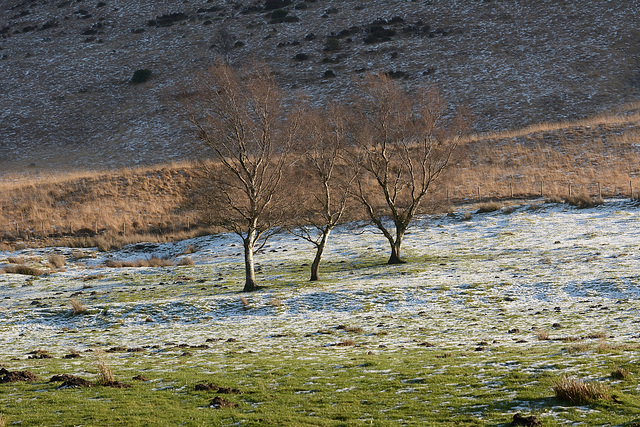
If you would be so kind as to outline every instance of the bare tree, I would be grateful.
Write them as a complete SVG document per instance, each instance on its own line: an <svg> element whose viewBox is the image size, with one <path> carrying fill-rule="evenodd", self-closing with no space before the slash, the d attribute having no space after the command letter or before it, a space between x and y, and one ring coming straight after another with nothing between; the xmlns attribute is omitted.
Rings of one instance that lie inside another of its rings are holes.
<svg viewBox="0 0 640 427"><path fill-rule="evenodd" d="M222 62L210 68L197 82L194 91L184 97L183 103L188 120L197 132L197 139L206 150L208 160L202 162L209 198L209 207L217 209L215 217L220 219L217 223L240 237L244 247L245 279L244 292L256 290L254 255L265 244L266 240L282 222L281 185L283 170L288 163L293 142L298 130L298 119L292 108L285 108L285 99L268 68L263 65L255 65L250 68L235 70Z"/></svg>
<svg viewBox="0 0 640 427"><path fill-rule="evenodd" d="M385 75L374 75L368 77L361 87L362 92L357 101L360 113L354 126L356 134L351 159L354 164L359 164L365 172L358 179L355 193L365 209L371 222L387 239L392 249L388 264L404 263L401 257L401 245L407 229L432 185L442 174L449 163L461 133L465 128L466 116L458 114L447 123L444 119L446 104L436 89L417 90L410 94Z"/></svg>
<svg viewBox="0 0 640 427"><path fill-rule="evenodd" d="M317 108L306 115L304 122L302 160L296 170L304 170L306 177L303 184L305 191L298 192L302 197L295 215L296 220L290 229L292 233L312 243L316 250L314 259L311 265L310 281L317 281L320 262L329 237L332 231L344 218L350 194L350 189L357 174L357 168L346 167L343 157L346 146L347 112L345 108L337 105L333 105L326 109Z"/></svg>

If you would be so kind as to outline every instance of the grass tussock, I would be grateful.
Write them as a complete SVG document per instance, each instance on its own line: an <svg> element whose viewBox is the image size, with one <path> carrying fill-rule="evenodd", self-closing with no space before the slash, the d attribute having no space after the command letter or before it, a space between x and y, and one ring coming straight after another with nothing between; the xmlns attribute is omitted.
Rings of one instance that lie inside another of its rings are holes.
<svg viewBox="0 0 640 427"><path fill-rule="evenodd" d="M175 264L175 265L180 266L190 266L195 265L195 263L191 257L182 257L184 258L180 258Z"/></svg>
<svg viewBox="0 0 640 427"><path fill-rule="evenodd" d="M611 377L616 380L626 380L630 379L631 375L630 371L628 369L621 366L617 366L611 373Z"/></svg>
<svg viewBox="0 0 640 427"><path fill-rule="evenodd" d="M0 273L7 274L14 274L34 276L35 277L43 275L45 273L41 269L34 267L21 264L16 265L6 266L0 269Z"/></svg>
<svg viewBox="0 0 640 427"><path fill-rule="evenodd" d="M269 305L275 308L278 308L282 306L282 300L278 297L271 297L269 301Z"/></svg>
<svg viewBox="0 0 640 427"><path fill-rule="evenodd" d="M611 400L611 392L609 388L606 384L594 382L587 382L574 378L570 378L563 376L553 384L553 389L557 398L563 401L578 405L590 404L595 401L602 400Z"/></svg>
<svg viewBox="0 0 640 427"><path fill-rule="evenodd" d="M172 260L154 257L153 257L149 259L127 260L108 260L105 262L105 266L111 268L123 268L128 267L132 268L137 267L161 267L172 266L176 264Z"/></svg>
<svg viewBox="0 0 640 427"><path fill-rule="evenodd" d="M486 203L481 203L478 207L476 213L489 213L501 210L503 206L503 205L497 202L484 202Z"/></svg>
<svg viewBox="0 0 640 427"><path fill-rule="evenodd" d="M79 315L83 314L87 312L87 309L80 300L74 298L70 300L70 301L72 308L72 315Z"/></svg>
<svg viewBox="0 0 640 427"><path fill-rule="evenodd" d="M344 347L351 346L355 346L356 344L354 340L352 339L346 339L336 344L338 346Z"/></svg>
<svg viewBox="0 0 640 427"><path fill-rule="evenodd" d="M98 354L96 360L96 366L98 369L100 378L99 381L102 385L106 385L114 383L114 377L111 368L110 364L104 355L105 354Z"/></svg>
<svg viewBox="0 0 640 427"><path fill-rule="evenodd" d="M4 416L2 415L0 415L0 427L5 427L7 422Z"/></svg>
<svg viewBox="0 0 640 427"><path fill-rule="evenodd" d="M538 330L536 336L537 334L537 339L541 341L546 341L551 340L549 333L545 330Z"/></svg>
<svg viewBox="0 0 640 427"><path fill-rule="evenodd" d="M66 260L64 256L57 254L53 254L48 257L48 261L50 266L55 269L59 269L63 268L66 264Z"/></svg>
<svg viewBox="0 0 640 427"><path fill-rule="evenodd" d="M594 207L602 204L605 202L600 198L595 198L587 194L582 194L578 195L574 195L566 198L564 200L566 203L581 209Z"/></svg>

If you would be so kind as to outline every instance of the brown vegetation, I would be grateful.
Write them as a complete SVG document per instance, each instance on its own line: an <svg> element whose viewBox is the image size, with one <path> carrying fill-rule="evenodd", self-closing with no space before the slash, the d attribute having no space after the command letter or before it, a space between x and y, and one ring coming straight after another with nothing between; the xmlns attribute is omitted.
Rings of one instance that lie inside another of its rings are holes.
<svg viewBox="0 0 640 427"><path fill-rule="evenodd" d="M197 168L189 164L173 164L108 172L90 172L8 179L0 181L0 237L4 248L61 244L73 247L97 247L103 250L141 241L166 241L187 238L222 230L209 225L216 219L206 215L198 215L187 201L197 182ZM632 189L635 197L640 189L640 152L636 146L640 130L640 113L618 115L600 116L572 123L548 124L522 130L470 138L459 145L454 162L443 178L442 185L428 196L420 212L429 212L435 208L446 209L446 200L452 203L478 200L478 191L483 201L516 198L537 198L541 195L561 201L568 198L569 183L576 195L587 194L593 199L612 197L629 197Z"/></svg>
<svg viewBox="0 0 640 427"><path fill-rule="evenodd" d="M610 389L605 384L592 382L587 382L573 378L568 378L563 376L554 384L553 388L558 399L579 405L588 404L597 400L607 400L611 399Z"/></svg>

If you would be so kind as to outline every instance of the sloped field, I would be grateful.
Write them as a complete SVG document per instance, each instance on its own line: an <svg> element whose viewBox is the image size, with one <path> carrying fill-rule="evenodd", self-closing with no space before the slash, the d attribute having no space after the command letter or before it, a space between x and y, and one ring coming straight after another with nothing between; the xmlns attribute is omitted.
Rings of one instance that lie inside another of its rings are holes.
<svg viewBox="0 0 640 427"><path fill-rule="evenodd" d="M306 283L311 247L288 235L278 236L258 255L260 283L265 287L254 294L239 294L243 279L241 247L232 235L220 235L169 244L142 244L109 254L60 248L0 254L0 265L17 261L47 269L46 261L54 253L67 258L65 270L38 277L4 274L0 281L0 364L10 371L30 370L42 378L40 382L0 384L0 403L8 423L60 425L119 425L153 421L158 425L405 425L493 425L510 422L514 413L534 414L545 426L581 422L587 425L620 424L640 420L638 399L640 296L639 207L622 201L608 201L604 207L580 210L559 205L530 205L484 214L425 217L416 223L406 240L407 265L387 267L385 242L370 230L358 235L344 228L333 235L318 284ZM59 389L47 380L54 374L70 373L95 381L98 371L95 362L98 353L110 363L117 380L131 383L133 375L145 376L130 389L93 388L84 390ZM554 397L553 384L563 375L609 386L613 397L577 407ZM196 265L134 268L106 268L104 262L153 258L192 259ZM209 403L218 393L193 389L203 381L243 393L223 397L238 407L217 409ZM71 298L83 303L85 313L72 314ZM609 376L618 365L630 373L623 379ZM53 358L31 358L45 353Z"/></svg>

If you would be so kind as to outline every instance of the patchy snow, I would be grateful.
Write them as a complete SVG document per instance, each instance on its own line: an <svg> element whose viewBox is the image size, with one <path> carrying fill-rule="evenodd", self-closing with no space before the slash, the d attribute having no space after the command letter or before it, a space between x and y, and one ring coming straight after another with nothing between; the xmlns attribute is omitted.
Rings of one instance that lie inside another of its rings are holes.
<svg viewBox="0 0 640 427"><path fill-rule="evenodd" d="M381 236L370 231L356 237L346 228L335 231L320 271L322 280L313 286L306 282L311 247L289 235L276 236L257 258L263 290L246 295L246 305L240 300L243 275L241 248L233 235L217 235L169 244L135 245L113 253L90 251L95 257L73 261L73 249L54 248L0 254L0 266L10 257L20 257L42 265L53 250L69 258L66 270L37 278L7 274L0 276L0 358L20 357L37 348L46 348L55 353L99 347L148 347L169 342L203 345L209 338L211 352L222 352L231 345L248 351L279 350L307 348L315 353L340 351L338 344L349 338L365 348L401 349L425 344L446 348L457 346L475 348L481 341L488 351L499 351L503 346L524 348L544 344L535 337L540 329L548 331L552 338L602 336L611 342L640 342L637 322L640 306L640 209L635 205L622 201L608 201L605 207L580 210L561 205L524 205L512 213L474 214L468 222L461 214L436 218L424 217L415 223L406 238L406 253L414 261L402 266L386 266L387 245ZM107 268L102 266L107 259L121 260L179 256L189 247L196 266L145 268ZM89 314L71 316L70 298L81 299ZM354 332L338 325L362 328Z"/></svg>

